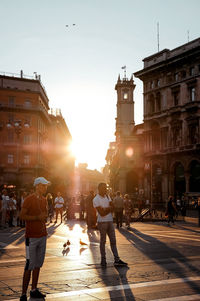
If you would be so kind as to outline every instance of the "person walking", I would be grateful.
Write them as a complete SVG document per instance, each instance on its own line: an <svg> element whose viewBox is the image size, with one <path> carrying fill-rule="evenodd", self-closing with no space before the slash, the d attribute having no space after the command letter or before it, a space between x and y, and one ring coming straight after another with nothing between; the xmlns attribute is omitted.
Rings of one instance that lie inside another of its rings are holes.
<svg viewBox="0 0 200 301"><path fill-rule="evenodd" d="M174 225L174 217L176 212L177 212L175 203L174 202L174 201L172 196L169 196L167 206L168 223L169 225L171 221Z"/></svg>
<svg viewBox="0 0 200 301"><path fill-rule="evenodd" d="M96 210L94 209L93 202L94 196L95 198L94 191L90 191L89 195L87 196L85 201L86 211L86 221L88 229L88 230L93 229L97 228L96 227L97 218L96 215Z"/></svg>
<svg viewBox="0 0 200 301"><path fill-rule="evenodd" d="M43 177L39 177L34 180L35 192L25 198L20 214L20 218L26 221L25 239L26 249L26 263L24 271L22 287L22 294L19 301L27 301L27 291L30 280L32 273L32 288L30 292L30 297L36 299L44 299L45 295L40 292L37 287L39 277L40 269L42 266L44 261L46 249L47 232L46 229L46 220L48 216L47 207L47 199L43 196L47 190L47 186L51 183Z"/></svg>
<svg viewBox="0 0 200 301"><path fill-rule="evenodd" d="M53 196L50 194L52 193L48 193L46 197L48 205L48 213L49 221L50 223L54 222L52 220L54 216L54 211Z"/></svg>
<svg viewBox="0 0 200 301"><path fill-rule="evenodd" d="M6 217L8 206L9 201L9 197L6 189L4 189L2 190L2 194L1 198L2 196L1 207L1 226L2 228L6 228Z"/></svg>
<svg viewBox="0 0 200 301"><path fill-rule="evenodd" d="M116 196L113 200L114 205L114 209L115 217L118 230L120 226L121 227L122 227L123 219L124 202L123 198L122 197L120 191L117 191Z"/></svg>
<svg viewBox="0 0 200 301"><path fill-rule="evenodd" d="M84 220L85 219L84 214L85 216L85 199L83 194L81 194L79 198L80 208L80 220Z"/></svg>
<svg viewBox="0 0 200 301"><path fill-rule="evenodd" d="M125 215L125 219L127 230L131 230L130 229L131 216L133 212L133 207L132 202L128 194L125 194L124 199L124 203Z"/></svg>
<svg viewBox="0 0 200 301"><path fill-rule="evenodd" d="M26 191L23 191L20 199L20 208L22 208L24 201L28 194ZM25 226L25 221L20 219L20 227L24 228Z"/></svg>
<svg viewBox="0 0 200 301"><path fill-rule="evenodd" d="M64 203L64 199L62 197L60 192L57 192L57 197L56 197L54 202L55 204L56 215L56 219L55 223L57 223L58 218L58 214L60 214L61 218L61 222L62 224L63 209Z"/></svg>
<svg viewBox="0 0 200 301"><path fill-rule="evenodd" d="M9 196L8 206L7 210L8 208L9 214L9 219L8 221L9 227L14 227L15 225L13 224L13 220L15 216L16 218L17 203L16 198L16 194L15 196L14 192L11 192Z"/></svg>
<svg viewBox="0 0 200 301"><path fill-rule="evenodd" d="M95 209L96 207L97 213L97 218L98 228L100 232L100 246L101 260L101 264L102 268L107 266L106 257L105 247L106 241L106 236L108 235L110 242L111 249L114 257L114 265L117 266L126 266L127 264L120 259L118 253L116 242L115 229L114 229L112 213L113 211L113 204L111 199L107 193L107 188L106 183L100 183L98 186L98 193L93 200L93 205Z"/></svg>

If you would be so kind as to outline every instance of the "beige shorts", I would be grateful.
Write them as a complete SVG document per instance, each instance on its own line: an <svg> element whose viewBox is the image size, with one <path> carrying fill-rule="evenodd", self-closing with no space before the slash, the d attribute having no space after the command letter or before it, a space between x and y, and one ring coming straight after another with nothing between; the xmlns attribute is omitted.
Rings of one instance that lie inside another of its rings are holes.
<svg viewBox="0 0 200 301"><path fill-rule="evenodd" d="M44 237L36 238L26 238L25 245L26 243L26 261L25 270L33 270L33 269L42 267L44 261L46 249L46 244L47 236L42 236Z"/></svg>

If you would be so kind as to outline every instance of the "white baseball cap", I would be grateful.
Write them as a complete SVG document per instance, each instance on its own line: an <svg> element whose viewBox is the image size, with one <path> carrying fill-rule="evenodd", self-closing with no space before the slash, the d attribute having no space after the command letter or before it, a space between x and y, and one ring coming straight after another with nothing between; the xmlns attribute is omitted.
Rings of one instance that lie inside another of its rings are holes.
<svg viewBox="0 0 200 301"><path fill-rule="evenodd" d="M33 185L35 186L39 184L50 185L51 183L43 177L39 177L34 180L34 184Z"/></svg>

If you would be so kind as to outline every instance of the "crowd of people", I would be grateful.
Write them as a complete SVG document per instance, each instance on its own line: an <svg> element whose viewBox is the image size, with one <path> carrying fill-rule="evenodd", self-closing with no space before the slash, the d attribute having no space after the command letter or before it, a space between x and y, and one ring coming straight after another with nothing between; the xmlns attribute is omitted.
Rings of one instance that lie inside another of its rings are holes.
<svg viewBox="0 0 200 301"><path fill-rule="evenodd" d="M100 246L101 264L102 268L106 268L107 264L106 257L106 238L108 235L110 242L110 246L113 254L115 266L127 266L127 262L122 261L118 253L113 216L114 215L117 229L122 227L124 221L128 231L130 229L131 217L135 210L133 201L128 194L122 195L119 190L113 194L108 194L106 183L99 183L97 194L92 191L85 197L82 193L76 198L64 198L59 190L55 196L47 191L48 186L52 183L42 177L34 179L34 186L35 190L28 192L23 191L18 198L14 191L9 192L4 188L0 195L0 219L2 228L18 226L25 227L26 262L23 277L21 301L27 301L27 290L32 275L32 284L30 294L30 298L45 300L45 294L41 293L37 287L40 270L43 264L46 250L47 232L46 226L47 222L56 224L60 218L60 224L65 219L71 219L75 218L75 213L79 213L79 220L86 220L88 230L98 230L100 235ZM167 202L165 215L169 224L174 223L174 219L184 207L184 199L174 198L170 195ZM142 209L140 201L139 214ZM145 202L148 209L149 207L149 202ZM200 199L198 205L200 205Z"/></svg>
<svg viewBox="0 0 200 301"><path fill-rule="evenodd" d="M75 197L70 197L62 196L59 190L55 195L48 192L46 196L48 207L48 221L51 223L57 223L59 218L61 223L65 220L69 220L77 218L81 220L85 220L89 229L95 229L97 226L97 214L93 204L93 200L95 196L95 191L89 191L88 195L80 194ZM33 193L33 190L29 191L22 191L19 195L13 191L10 192L5 189L3 189L0 194L0 227L3 228L19 226L20 227L25 227L25 222L19 218L20 211L22 207L25 198ZM122 195L119 190L115 193L110 194L114 207L114 220L118 229L123 226L123 221L127 229L130 229L131 218L137 207L139 214L145 208L150 208L149 200L137 202L137 205L131 197L127 194ZM181 214L181 215L185 215L186 207L184 198L170 198L174 208L174 218ZM168 219L170 214L165 214Z"/></svg>

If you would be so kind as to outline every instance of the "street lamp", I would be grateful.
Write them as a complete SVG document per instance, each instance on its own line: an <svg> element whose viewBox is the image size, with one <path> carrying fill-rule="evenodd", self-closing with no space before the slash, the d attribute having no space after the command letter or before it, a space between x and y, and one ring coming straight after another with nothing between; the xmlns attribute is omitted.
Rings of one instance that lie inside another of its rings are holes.
<svg viewBox="0 0 200 301"><path fill-rule="evenodd" d="M8 129L14 129L15 132L17 136L17 171L18 173L19 165L19 138L24 126L24 128L29 128L30 126L30 125L26 120L23 125L21 121L22 120L16 120L12 122L10 120L6 125Z"/></svg>

